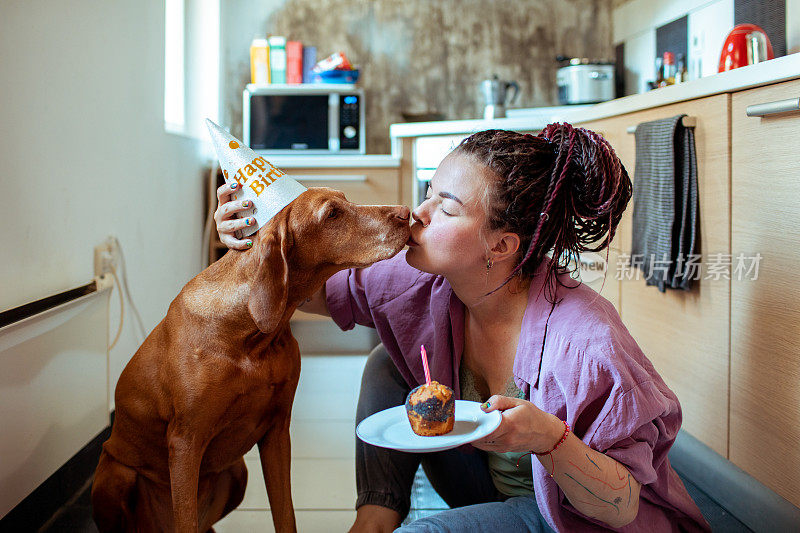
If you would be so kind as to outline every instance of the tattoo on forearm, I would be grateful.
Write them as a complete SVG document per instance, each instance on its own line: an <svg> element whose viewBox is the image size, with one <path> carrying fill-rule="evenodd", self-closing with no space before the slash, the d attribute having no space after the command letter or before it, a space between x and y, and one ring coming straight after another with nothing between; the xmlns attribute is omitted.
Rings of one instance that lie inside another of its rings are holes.
<svg viewBox="0 0 800 533"><path fill-rule="evenodd" d="M631 497L631 490L630 477L630 473L628 473L628 484L629 492L628 505L630 505Z"/></svg>
<svg viewBox="0 0 800 533"><path fill-rule="evenodd" d="M597 469L602 471L602 469L590 458L588 454L585 454L587 458Z"/></svg>
<svg viewBox="0 0 800 533"><path fill-rule="evenodd" d="M605 503L595 503L579 500L575 500L575 502L591 506L598 507L605 507Z"/></svg>
<svg viewBox="0 0 800 533"><path fill-rule="evenodd" d="M599 482L614 491L618 491L622 490L627 486L629 490L628 501L628 505L630 505L632 494L632 486L630 480L630 473L624 470L621 472L619 463L615 463L615 472L618 481L624 481L624 483L615 485L600 478L592 475L583 468L571 461L568 461L570 465L577 469L580 473L591 479ZM601 507L608 504L614 507L619 515L620 511L619 506L623 500L621 496L617 496L611 501L603 498L573 476L565 472L565 475L571 479L595 498L603 503L594 503L575 499L575 503L579 503L589 505L595 507ZM602 468L586 454L586 457L599 472L603 472ZM627 473L627 476L623 475Z"/></svg>
<svg viewBox="0 0 800 533"><path fill-rule="evenodd" d="M619 515L619 509L618 505L613 502L604 499L599 496L592 491L568 473L565 473L565 475L574 481L583 488L590 494L596 498L600 500L613 506L616 510Z"/></svg>
<svg viewBox="0 0 800 533"><path fill-rule="evenodd" d="M600 478L593 476L571 461L568 462L582 473L588 477L594 480L598 481L613 490L620 490L629 484L629 479L623 484L617 487L614 486ZM618 480L621 481L626 478L623 476L619 476L619 466L617 463L617 472Z"/></svg>

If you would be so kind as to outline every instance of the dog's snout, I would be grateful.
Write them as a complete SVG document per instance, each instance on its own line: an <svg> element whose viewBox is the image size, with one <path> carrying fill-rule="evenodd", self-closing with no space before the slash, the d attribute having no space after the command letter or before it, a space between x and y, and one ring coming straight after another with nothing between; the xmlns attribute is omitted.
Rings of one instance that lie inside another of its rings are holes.
<svg viewBox="0 0 800 533"><path fill-rule="evenodd" d="M404 221L408 221L410 218L410 214L411 212L409 207L405 206L401 206L396 213L395 216L400 219Z"/></svg>

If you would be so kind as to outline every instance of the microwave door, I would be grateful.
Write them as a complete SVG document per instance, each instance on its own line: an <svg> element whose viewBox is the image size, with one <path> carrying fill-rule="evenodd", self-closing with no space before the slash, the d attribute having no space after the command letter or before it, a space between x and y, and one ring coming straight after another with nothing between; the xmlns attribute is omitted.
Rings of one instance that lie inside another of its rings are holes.
<svg viewBox="0 0 800 533"><path fill-rule="evenodd" d="M328 94L309 94L305 95L289 94L253 94L250 101L250 147L256 150L311 152L316 151L325 152L329 151L330 123Z"/></svg>

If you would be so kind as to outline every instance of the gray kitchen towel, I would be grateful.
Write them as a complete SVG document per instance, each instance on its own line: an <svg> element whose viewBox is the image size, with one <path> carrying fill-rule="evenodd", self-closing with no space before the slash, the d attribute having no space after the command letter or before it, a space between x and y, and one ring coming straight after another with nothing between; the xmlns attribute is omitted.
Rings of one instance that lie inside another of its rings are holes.
<svg viewBox="0 0 800 533"><path fill-rule="evenodd" d="M692 279L698 275L698 220L699 216L696 155L693 129L684 127L681 122L682 114L674 117L639 124L635 131L636 155L633 194L633 218L631 264L642 269L647 285L654 285L663 293L668 288L690 290Z"/></svg>

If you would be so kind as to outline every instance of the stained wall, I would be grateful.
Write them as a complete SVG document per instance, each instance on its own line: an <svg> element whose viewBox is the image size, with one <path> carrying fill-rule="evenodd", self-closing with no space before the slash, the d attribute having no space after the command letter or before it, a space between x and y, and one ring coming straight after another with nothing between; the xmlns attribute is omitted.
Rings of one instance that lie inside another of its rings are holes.
<svg viewBox="0 0 800 533"><path fill-rule="evenodd" d="M361 85L367 94L367 153L389 153L389 124L404 121L400 113L440 112L448 119L478 118L482 113L483 103L478 87L482 80L496 75L520 83L520 94L513 107L557 105L555 79L557 55L613 59L611 18L612 0L500 0L496 1L462 0L292 0L261 3L245 0L225 8L223 36L227 74L223 89L226 113L233 131L241 134L241 92L249 76L248 49L250 39L258 32L279 34L317 47L319 58L341 49L362 71Z"/></svg>

